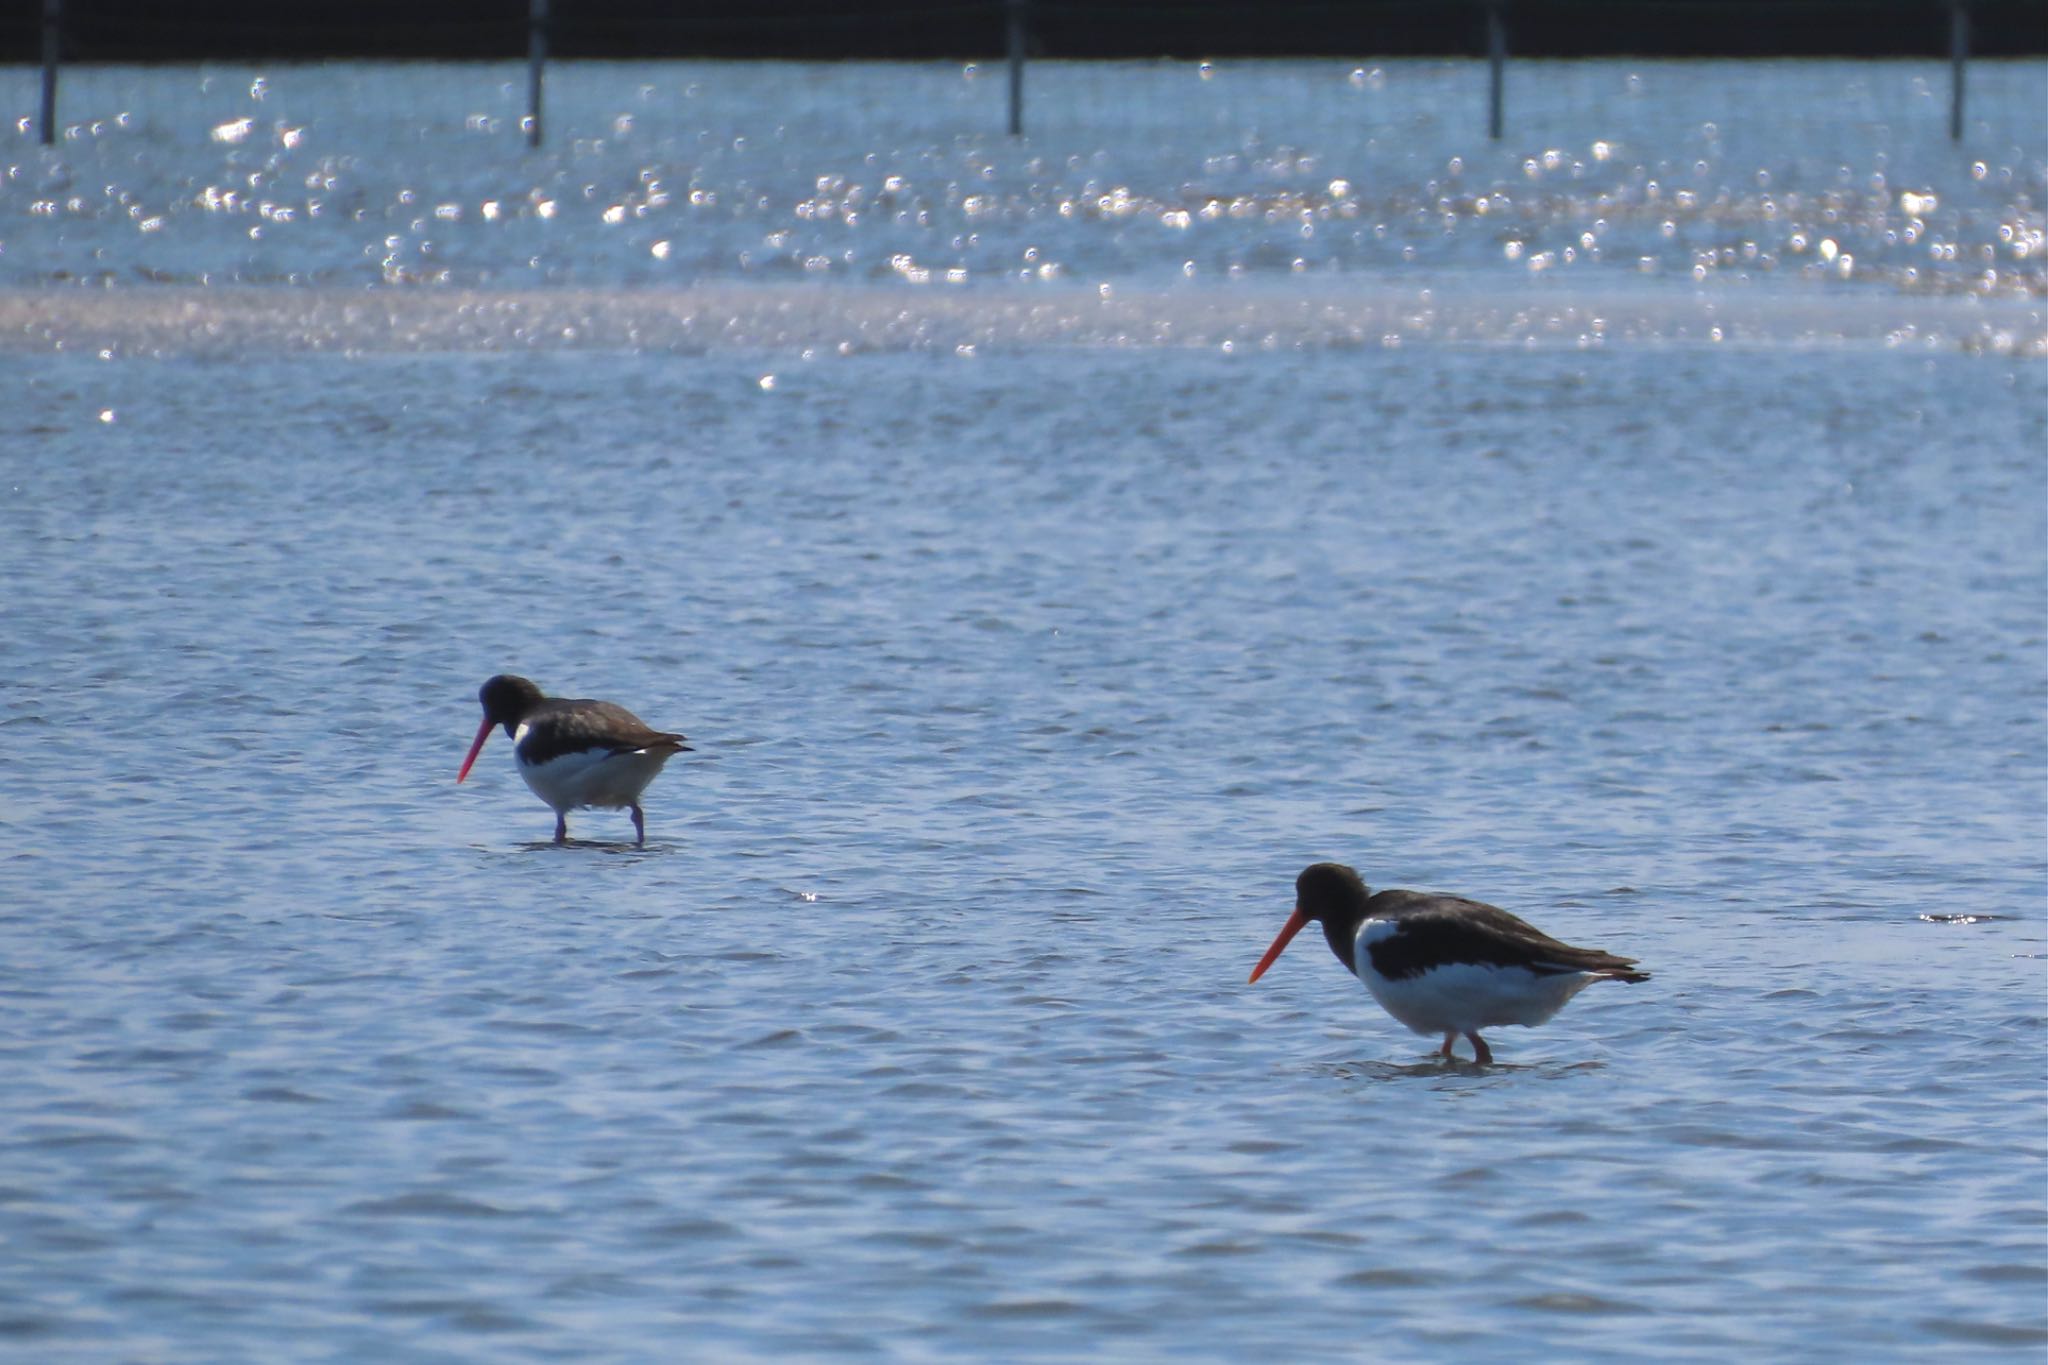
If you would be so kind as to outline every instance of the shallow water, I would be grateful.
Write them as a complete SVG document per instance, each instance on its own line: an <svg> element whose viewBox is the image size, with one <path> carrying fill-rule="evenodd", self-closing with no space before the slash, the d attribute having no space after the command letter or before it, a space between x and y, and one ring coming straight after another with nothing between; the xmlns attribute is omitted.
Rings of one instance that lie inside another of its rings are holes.
<svg viewBox="0 0 2048 1365"><path fill-rule="evenodd" d="M810 296L824 326L632 349L455 332L416 347L359 318L324 352L290 320L332 293L278 289L267 342L196 338L148 286L127 322L80 321L86 291L21 288L0 301L57 327L127 326L107 360L14 331L1 359L18 403L0 450L0 567L10 587L0 679L0 1073L12 1101L0 1148L0 1331L37 1358L1197 1357L1862 1357L1943 1350L2031 1359L2048 1339L2048 1056L2044 1056L2048 373L2021 345L1903 345L1840 318L1928 300L1897 282L1750 280L1819 331L1500 346L1429 334L1398 348L1294 332L1232 352L1047 326L965 354L936 332L841 352L823 339L873 310L866 289ZM1452 890L1506 905L1563 937L1642 957L1651 982L1592 989L1543 1030L1496 1033L1497 1067L1440 1066L1307 936L1254 988L1243 981L1317 858L1355 862L1372 883ZM646 850L621 813L580 813L561 849L498 738L455 787L481 679L502 668L627 705L693 742L649 792ZM1694 306L1607 272L1590 279L1655 323ZM1421 265L1361 281L1362 293L1469 286ZM2037 321L2028 291L1942 303ZM538 286L571 313L626 279ZM7 260L72 249L10 228ZM194 172L209 141L160 153ZM1145 264L1113 283L1157 298ZM733 315L775 312L773 281Z"/></svg>
<svg viewBox="0 0 2048 1365"><path fill-rule="evenodd" d="M753 63L567 63L549 69L547 144L530 152L519 129L527 84L521 67L337 65L277 68L79 68L63 78L59 146L35 144L36 71L0 69L0 109L18 111L11 137L0 137L0 282L405 283L660 287L713 279L1039 286L1306 276L1318 286L1363 272L1484 271L1495 285L1521 277L1796 280L1838 290L1879 282L1925 292L2039 293L2048 205L2041 112L2048 71L2038 60L1972 64L1965 138L1949 141L1947 68L1939 62L1530 62L1514 64L1503 139L1488 141L1481 62L1034 63L1026 139L1004 137L1004 79L977 66Z"/></svg>

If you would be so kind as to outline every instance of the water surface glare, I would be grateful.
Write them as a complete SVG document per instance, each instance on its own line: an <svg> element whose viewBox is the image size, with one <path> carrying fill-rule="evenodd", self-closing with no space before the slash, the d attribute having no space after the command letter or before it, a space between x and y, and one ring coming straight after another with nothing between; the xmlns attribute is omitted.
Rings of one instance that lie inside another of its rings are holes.
<svg viewBox="0 0 2048 1365"><path fill-rule="evenodd" d="M1504 138L1485 136L1485 65L1468 61L1306 62L1033 64L1027 138L1005 137L1003 84L973 66L757 63L561 63L549 69L547 145L529 152L518 129L527 89L519 66L338 64L280 68L86 67L65 73L59 145L36 145L37 71L0 68L0 106L15 118L0 140L0 282L665 286L710 279L893 283L934 288L1310 277L1321 283L1362 272L1479 271L1496 283L1536 277L1799 281L1836 292L1877 284L1919 292L2038 295L2048 240L2048 169L2040 119L2048 71L2039 60L1974 63L1965 138L1949 141L1947 68L1939 62L1516 62Z"/></svg>

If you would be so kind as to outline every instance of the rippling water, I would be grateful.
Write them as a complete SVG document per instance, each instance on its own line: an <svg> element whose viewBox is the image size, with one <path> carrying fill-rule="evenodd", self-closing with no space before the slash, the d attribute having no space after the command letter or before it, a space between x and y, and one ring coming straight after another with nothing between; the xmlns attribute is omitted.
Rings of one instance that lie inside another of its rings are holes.
<svg viewBox="0 0 2048 1365"><path fill-rule="evenodd" d="M2040 307L2040 66L1983 67L1974 139L1957 152L1905 66L1562 66L1515 74L1508 147L1486 149L1471 69L1045 70L1026 149L994 136L995 82L951 69L649 67L562 72L555 146L533 157L512 146L516 91L465 67L240 73L85 72L65 90L78 134L47 156L25 136L0 154L0 358L15 404L0 446L0 563L11 588L0 668L1 1333L36 1358L1047 1356L1221 1357L2037 1354L2048 1337L2048 856L2048 491ZM1652 968L1648 984L1591 990L1546 1029L1496 1034L1499 1067L1441 1066L1310 941L1245 987L1304 863L1354 861L1372 882L1475 894ZM645 851L619 813L581 813L561 850L498 738L458 789L479 681L501 668L628 705L695 744L650 790ZM1339 175L1370 218L1457 158L1515 199L1516 232L1388 214L1391 244L1344 226ZM1832 260L1760 236L1757 170L1835 232ZM269 165L354 219L201 202ZM1701 190L1745 205L1648 225L1645 185L1705 157ZM928 229L897 210L843 221L929 155ZM946 189L986 160L1003 204L984 227ZM1607 212L1626 248L1562 260L1586 213ZM1956 260L1896 242L1905 187ZM1149 205L1125 220L1083 202L1092 179ZM1202 220L1207 178L1262 216ZM693 178L742 200L690 216ZM821 241L853 257L798 279Z"/></svg>
<svg viewBox="0 0 2048 1365"><path fill-rule="evenodd" d="M30 140L33 71L0 74L0 89L21 113L0 208L0 280L672 284L703 278L899 279L921 283L1333 275L1421 266L1547 273L1803 279L1984 292L2039 291L2048 198L2039 109L2048 78L2039 62L1976 63L1970 74L1973 119L1962 144L1948 142L1948 82L1938 63L1525 63L1514 66L1506 137L1484 138L1484 67L1473 62L1033 65L1026 141L1002 137L1004 81L971 65L565 64L550 77L550 144L524 151L524 73L501 67L317 67L262 71L88 68L65 77L61 146L46 154Z"/></svg>

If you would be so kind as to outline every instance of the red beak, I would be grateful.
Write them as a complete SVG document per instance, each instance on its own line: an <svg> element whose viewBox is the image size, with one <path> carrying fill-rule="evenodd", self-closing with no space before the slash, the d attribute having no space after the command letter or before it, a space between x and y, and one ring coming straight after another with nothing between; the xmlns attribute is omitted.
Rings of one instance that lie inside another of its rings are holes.
<svg viewBox="0 0 2048 1365"><path fill-rule="evenodd" d="M457 780L458 784L464 780L493 729L493 721L486 716L479 729L458 774Z"/></svg>
<svg viewBox="0 0 2048 1365"><path fill-rule="evenodd" d="M1298 906L1294 911L1250 975L1249 982L1255 983L1281 954L1292 940L1311 920Z"/></svg>

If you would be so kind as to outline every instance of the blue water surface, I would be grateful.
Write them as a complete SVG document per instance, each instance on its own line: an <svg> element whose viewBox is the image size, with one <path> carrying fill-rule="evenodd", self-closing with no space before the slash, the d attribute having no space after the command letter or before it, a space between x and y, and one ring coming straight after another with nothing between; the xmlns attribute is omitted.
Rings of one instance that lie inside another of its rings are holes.
<svg viewBox="0 0 2048 1365"><path fill-rule="evenodd" d="M8 276L0 478L0 1063L0 1343L25 1359L1839 1359L2037 1356L2048 1339L2048 472L2038 279L1993 283L1783 270L1689 284L1619 266L1529 294L1527 261L1347 263L1366 309L1428 289L1448 316L1392 339L1317 331L1292 295L1152 282L1176 257L1104 265L1130 238L1079 235L1116 299L1158 322L1227 315L1198 345L1157 326L1105 333L991 288L1004 331L975 340L976 289L941 307L908 281L640 296L628 273L529 284L356 280L198 282L210 229L161 283L133 276L171 228L134 233L115 288ZM1593 988L1543 1030L1499 1029L1496 1066L1442 1065L1306 935L1256 987L1244 981L1316 859L1354 862L1372 884L1461 892L1508 907L1564 938L1642 958L1651 981ZM619 812L578 813L561 849L498 736L457 787L483 678L503 669L623 704L692 741L649 792L646 848ZM1888 136L1827 103L1783 158L1842 162ZM76 224L23 210L0 260L64 260ZM212 124L139 157L211 183ZM631 307L698 318L637 347L618 332ZM1708 315L1742 306L1776 330L1707 335ZM596 332L516 336L530 307ZM892 309L886 344L837 345ZM2040 166L2039 128L2003 165Z"/></svg>

